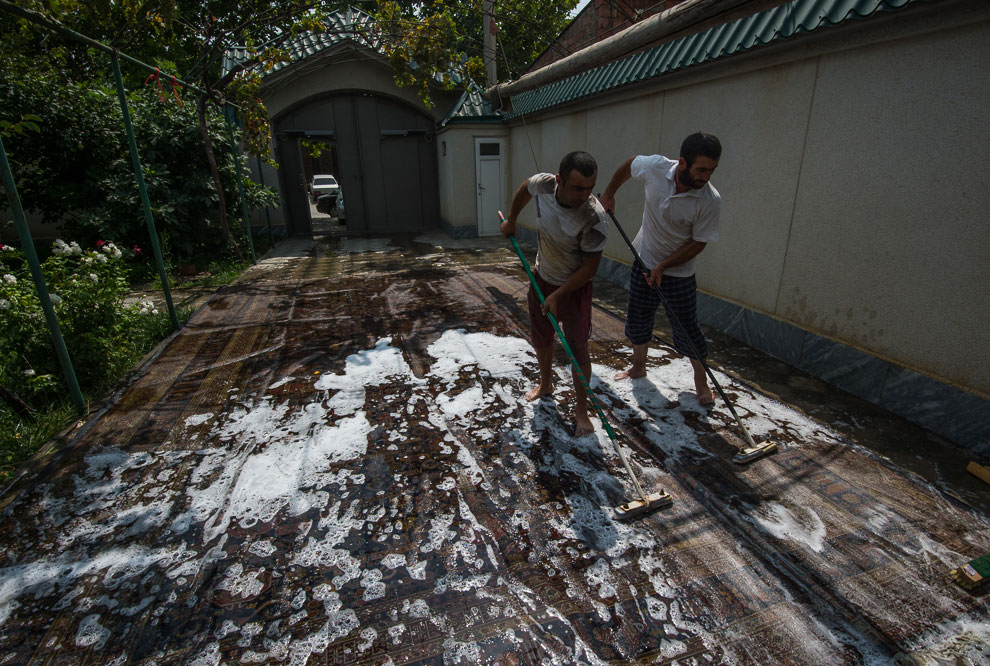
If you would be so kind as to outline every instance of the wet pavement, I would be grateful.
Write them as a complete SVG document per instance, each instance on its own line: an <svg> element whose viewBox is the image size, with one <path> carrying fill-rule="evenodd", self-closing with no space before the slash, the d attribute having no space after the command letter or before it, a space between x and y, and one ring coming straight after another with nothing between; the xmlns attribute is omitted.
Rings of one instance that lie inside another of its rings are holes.
<svg viewBox="0 0 990 666"><path fill-rule="evenodd" d="M520 395L536 381L536 361L526 340L525 276L504 239L451 240L442 235L353 237L333 227L318 244L290 238L230 286L217 291L116 397L53 456L39 461L0 499L0 664L163 664L278 663L305 664L979 664L990 658L990 597L967 593L949 581L948 570L990 551L987 487L965 473L966 453L913 426L708 330L720 382L756 438L778 441L778 453L744 467L730 462L740 442L726 408L703 409L692 396L688 364L661 343L652 348L647 379L617 383L610 378L629 356L622 335L623 290L597 281L592 339L593 388L618 436L572 437L572 391L566 358L558 357L555 397L527 404ZM615 447L621 446L648 492L664 489L675 499L670 507L625 524L614 520L611 508L634 496Z"/></svg>

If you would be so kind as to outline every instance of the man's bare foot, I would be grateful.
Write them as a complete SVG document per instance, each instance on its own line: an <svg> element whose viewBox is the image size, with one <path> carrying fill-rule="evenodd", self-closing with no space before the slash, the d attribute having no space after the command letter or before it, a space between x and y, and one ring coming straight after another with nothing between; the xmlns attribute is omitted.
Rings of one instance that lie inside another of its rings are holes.
<svg viewBox="0 0 990 666"><path fill-rule="evenodd" d="M700 405L704 407L713 406L715 401L712 392L707 388L702 391L697 391L697 399Z"/></svg>
<svg viewBox="0 0 990 666"><path fill-rule="evenodd" d="M594 425L587 415L576 414L575 419L576 423L575 432L575 437L581 437L595 433L594 432Z"/></svg>
<svg viewBox="0 0 990 666"><path fill-rule="evenodd" d="M553 387L546 389L539 387L532 389L525 394L526 401L531 402L535 401L542 397L552 395L553 391Z"/></svg>
<svg viewBox="0 0 990 666"><path fill-rule="evenodd" d="M639 369L634 366L626 370L621 371L615 375L613 379L616 381L621 381L627 379L635 379L645 377L646 373L645 369Z"/></svg>

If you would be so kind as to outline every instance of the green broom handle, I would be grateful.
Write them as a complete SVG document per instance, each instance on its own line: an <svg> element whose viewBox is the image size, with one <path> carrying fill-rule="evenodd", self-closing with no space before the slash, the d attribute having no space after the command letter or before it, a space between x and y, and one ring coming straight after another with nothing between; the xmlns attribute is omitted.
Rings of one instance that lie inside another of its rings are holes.
<svg viewBox="0 0 990 666"><path fill-rule="evenodd" d="M605 427L610 430L610 427L604 417L588 381L585 377L581 368L563 333L555 316L548 310L547 315L565 350L577 374ZM545 298L537 283L529 265L525 258L517 241L514 236L510 234L509 238L527 274L531 284L541 303L545 305Z"/></svg>
<svg viewBox="0 0 990 666"><path fill-rule="evenodd" d="M605 414L602 410L597 397L591 389L591 385L585 377L580 365L571 348L553 313L548 310L547 315L563 346L571 363L587 394L588 398L602 422L602 426L612 439L616 439L617 436L605 418ZM509 236L509 239L529 277L529 281L540 300L540 304L546 304L547 300L543 296L543 292L540 288L527 261L520 248L515 236Z"/></svg>
<svg viewBox="0 0 990 666"><path fill-rule="evenodd" d="M633 472L619 444L618 437L607 420L602 409L564 335L554 315L548 310L547 314L573 366L575 372L585 389L588 397L609 437L613 441L621 459L640 497L646 499L646 495L637 478ZM545 304L545 299L542 293L514 235L508 235L510 240L529 278L531 284L540 300L541 304Z"/></svg>
<svg viewBox="0 0 990 666"><path fill-rule="evenodd" d="M597 398L592 389L568 343L554 315L548 311L547 315L565 350L573 366L575 373L585 388L589 401L593 406L603 426L610 438L614 443L621 459L641 498L645 500L646 495L620 447L618 441L618 437L608 422ZM531 284L541 303L545 305L545 298L537 283L528 263L514 235L508 235L510 241L526 272ZM505 221L500 211L499 213L500 220Z"/></svg>

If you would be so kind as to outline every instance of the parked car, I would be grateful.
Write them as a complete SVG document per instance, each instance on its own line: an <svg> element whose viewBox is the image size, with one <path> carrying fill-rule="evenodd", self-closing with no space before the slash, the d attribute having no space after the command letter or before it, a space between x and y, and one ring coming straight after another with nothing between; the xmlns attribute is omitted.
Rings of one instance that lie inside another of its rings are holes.
<svg viewBox="0 0 990 666"><path fill-rule="evenodd" d="M313 176L309 187L311 196L314 203L317 203L319 196L323 194L331 194L336 195L339 191L339 185L334 176L327 174L318 174Z"/></svg>
<svg viewBox="0 0 990 666"><path fill-rule="evenodd" d="M316 206L317 211L329 216L333 214L336 203L339 195L335 193L331 194L322 194L317 197Z"/></svg>
<svg viewBox="0 0 990 666"><path fill-rule="evenodd" d="M345 222L345 213L344 202L342 194L342 191L340 191L337 198L336 203L336 216L340 222Z"/></svg>

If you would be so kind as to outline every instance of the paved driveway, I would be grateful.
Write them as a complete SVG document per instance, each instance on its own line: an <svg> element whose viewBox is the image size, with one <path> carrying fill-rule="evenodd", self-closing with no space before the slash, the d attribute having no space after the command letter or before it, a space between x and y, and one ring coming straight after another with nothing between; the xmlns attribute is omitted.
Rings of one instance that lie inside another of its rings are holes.
<svg viewBox="0 0 990 666"><path fill-rule="evenodd" d="M755 435L780 441L780 452L744 468L730 462L737 440L725 409L708 412L695 402L685 361L662 347L651 352L648 378L619 384L610 378L627 356L620 320L596 309L593 324L594 386L643 485L671 493L673 506L626 525L615 521L610 510L633 493L612 443L600 426L595 436L573 438L569 367L559 358L556 397L528 404L519 397L536 380L536 360L526 340L525 278L508 251L473 251L465 240L439 246L413 239L334 239L331 251L297 252L275 270L219 291L112 402L59 455L31 471L3 500L0 570L0 664L191 664L250 663L335 664L800 664L977 663L990 657L987 597L974 597L948 582L947 570L990 550L990 522L982 515L849 441L841 434L725 375L719 377Z"/></svg>

